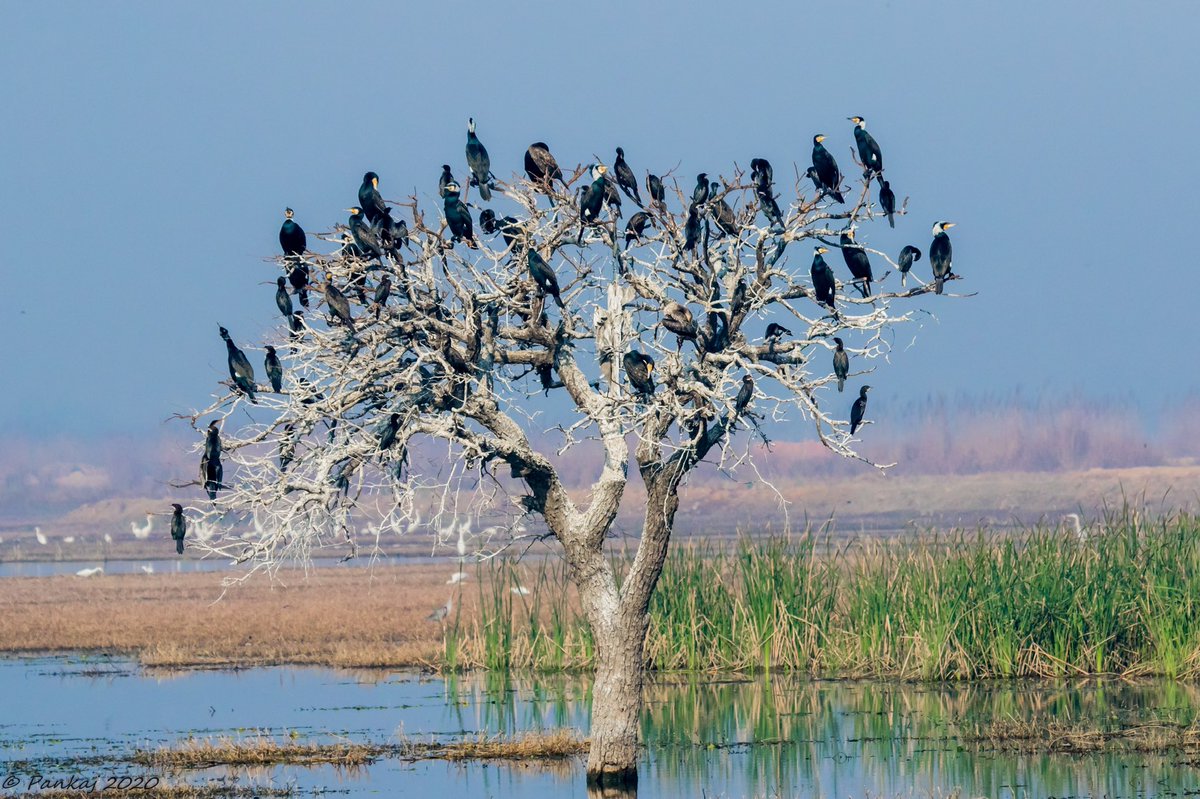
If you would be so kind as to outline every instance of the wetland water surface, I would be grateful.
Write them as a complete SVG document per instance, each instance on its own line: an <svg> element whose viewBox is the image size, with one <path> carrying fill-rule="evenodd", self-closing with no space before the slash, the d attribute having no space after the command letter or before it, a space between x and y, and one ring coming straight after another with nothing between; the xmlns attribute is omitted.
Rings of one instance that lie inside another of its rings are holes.
<svg viewBox="0 0 1200 799"><path fill-rule="evenodd" d="M648 689L643 729L647 747L638 791L642 797L929 796L962 789L965 795L996 797L1146 797L1200 795L1196 757L1175 753L1019 754L982 748L968 740L971 731L1005 720L1048 720L1095 728L1155 722L1192 723L1200 703L1196 687L1170 683L999 683L940 685L822 681L787 678L718 681L660 676ZM280 667L236 671L146 672L125 661L42 658L0 661L0 776L146 774L146 769L119 761L136 748L155 748L191 737L251 738L260 733L282 739L392 743L405 739L447 741L486 734L587 727L590 681L576 676L505 677L487 674L436 679L415 674ZM387 758L352 772L323 768L280 767L239 773L241 781L295 787L299 796L329 788L344 796L560 797L585 795L581 761L544 768L528 764L416 762ZM206 780L238 773L224 769L159 775L165 783Z"/></svg>

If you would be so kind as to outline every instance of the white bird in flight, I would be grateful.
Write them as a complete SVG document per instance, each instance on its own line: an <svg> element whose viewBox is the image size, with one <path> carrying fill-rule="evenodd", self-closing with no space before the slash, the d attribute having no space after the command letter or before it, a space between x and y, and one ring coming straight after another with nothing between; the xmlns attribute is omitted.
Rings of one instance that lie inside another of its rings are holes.
<svg viewBox="0 0 1200 799"><path fill-rule="evenodd" d="M48 540L46 536L41 532L40 527L35 527L35 535L36 539L39 544L44 546L48 544Z"/></svg>

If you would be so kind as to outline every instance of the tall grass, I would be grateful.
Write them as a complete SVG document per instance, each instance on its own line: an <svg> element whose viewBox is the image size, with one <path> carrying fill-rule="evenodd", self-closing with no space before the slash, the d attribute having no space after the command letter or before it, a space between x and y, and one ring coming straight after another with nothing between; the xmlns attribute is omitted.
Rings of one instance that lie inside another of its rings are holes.
<svg viewBox="0 0 1200 799"><path fill-rule="evenodd" d="M998 537L985 529L840 544L808 534L759 541L743 540L728 548L705 543L676 546L668 558L651 606L646 665L654 669L705 672L786 670L825 676L884 676L926 680L1112 674L1200 678L1200 517L1180 514L1148 520L1127 509L1098 522L1085 542L1071 531L1044 526ZM596 648L561 561L549 560L519 567L505 561L480 569L481 617L452 628L454 666L555 671L590 668ZM522 578L531 594L513 593Z"/></svg>

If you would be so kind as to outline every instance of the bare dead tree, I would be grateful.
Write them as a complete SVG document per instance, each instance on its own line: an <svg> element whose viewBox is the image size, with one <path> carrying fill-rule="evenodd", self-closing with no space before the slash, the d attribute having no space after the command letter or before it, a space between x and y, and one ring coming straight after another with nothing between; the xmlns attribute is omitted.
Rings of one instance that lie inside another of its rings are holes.
<svg viewBox="0 0 1200 799"><path fill-rule="evenodd" d="M244 577L334 547L349 557L389 536L427 527L447 540L468 519L492 520L470 543L476 553L492 552L544 530L560 543L598 646L588 776L594 784L626 784L635 779L648 606L666 556L681 489L696 466L706 460L728 471L753 467L766 433L783 421L805 423L832 452L884 469L859 453L847 419L854 394L838 394L832 368L833 336L847 338L852 381L891 350L893 328L922 314L913 301L931 289L886 290L900 282L891 257L868 247L877 275L874 294L839 280L835 305L817 302L810 273L813 246L822 244L835 254L842 232L879 218L867 178L846 205L832 205L797 178L790 206L780 211L771 192L735 166L706 201L694 206L675 188L681 212L652 202L649 223L632 243L610 210L583 221L577 190L592 184L594 173L579 168L562 183L496 182L495 201L511 206L512 215L489 218L490 236L475 228L477 246L453 241L440 213L427 214L415 197L393 206L412 220L406 237L383 257L362 257L340 229L321 238L337 247L330 255L305 254L315 284L312 310L281 332L283 391L259 384L256 404L229 382L210 406L189 416L198 431L217 418L222 431L224 474L216 500L190 511L209 537L193 546L248 565ZM626 492L631 455L647 494L637 551L620 580L603 548ZM604 458L587 492L572 492L559 476L558 459L586 442L598 442ZM322 319L318 304L332 285L350 300L351 320ZM392 297L373 305L367 290L387 275ZM538 262L554 271L557 288L530 270ZM795 333L763 338L767 322L777 322ZM690 221L696 246L685 247Z"/></svg>

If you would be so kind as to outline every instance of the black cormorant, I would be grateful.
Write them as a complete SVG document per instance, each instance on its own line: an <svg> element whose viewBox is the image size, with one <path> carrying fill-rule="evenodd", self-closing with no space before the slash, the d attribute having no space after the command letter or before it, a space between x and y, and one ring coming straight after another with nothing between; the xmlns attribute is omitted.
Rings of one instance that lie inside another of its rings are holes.
<svg viewBox="0 0 1200 799"><path fill-rule="evenodd" d="M271 345L265 345L266 354L265 359L265 370L271 385L272 389L275 393L280 393L282 389L283 370L280 360L277 355L275 347Z"/></svg>
<svg viewBox="0 0 1200 799"><path fill-rule="evenodd" d="M648 213L644 211L639 211L630 218L625 229L625 244L627 248L633 240L640 240L647 225L653 225L652 221Z"/></svg>
<svg viewBox="0 0 1200 799"><path fill-rule="evenodd" d="M873 277L870 261L863 247L854 241L854 228L849 228L840 235L840 244L844 260L851 273L858 282L859 289L863 297L870 296Z"/></svg>
<svg viewBox="0 0 1200 799"><path fill-rule="evenodd" d="M692 205L700 205L704 203L709 199L710 193L710 188L707 173L701 173L697 175L697 182L692 195Z"/></svg>
<svg viewBox="0 0 1200 799"><path fill-rule="evenodd" d="M375 314L378 319L382 310L390 296L391 290L391 282L389 274L384 274L380 279L377 285L374 294Z"/></svg>
<svg viewBox="0 0 1200 799"><path fill-rule="evenodd" d="M400 263L400 267L403 274L403 259L399 251L399 246L409 246L409 233L406 221L402 219L398 221L394 220L390 213L382 219L378 229L379 240L382 249L389 257Z"/></svg>
<svg viewBox="0 0 1200 799"><path fill-rule="evenodd" d="M955 223L940 221L935 223L932 230L934 237L929 249L929 256L931 268L935 279L935 292L940 295L943 291L944 282L952 273L952 244L946 232L948 228L953 227Z"/></svg>
<svg viewBox="0 0 1200 799"><path fill-rule="evenodd" d="M526 173L530 181L539 185L543 192L549 194L552 188L553 180L563 181L562 172L550 151L547 144L543 142L535 142L529 146L524 157L524 165Z"/></svg>
<svg viewBox="0 0 1200 799"><path fill-rule="evenodd" d="M223 487L223 467L221 461L221 446L220 435L217 420L212 420L206 432L205 446L200 465L200 478L210 500L215 500L218 490Z"/></svg>
<svg viewBox="0 0 1200 799"><path fill-rule="evenodd" d="M917 247L910 245L906 245L902 250L899 257L898 265L901 276L901 286L906 285L906 277L912 267L913 263L920 260L922 256L921 252Z"/></svg>
<svg viewBox="0 0 1200 799"><path fill-rule="evenodd" d="M451 167L447 164L442 164L442 172L439 178L439 196L444 198L446 187L449 185L456 182L452 174Z"/></svg>
<svg viewBox="0 0 1200 799"><path fill-rule="evenodd" d="M773 340L777 340L783 336L789 336L793 335L790 330L778 323L773 322L767 325L763 338L769 341Z"/></svg>
<svg viewBox="0 0 1200 799"><path fill-rule="evenodd" d="M308 296L309 272L307 265L301 262L295 264L288 275L288 279L300 303L304 307L309 307Z"/></svg>
<svg viewBox="0 0 1200 799"><path fill-rule="evenodd" d="M896 198L894 192L891 190L889 181L881 179L881 186L879 196L880 205L887 217L890 227L894 229L894 216L896 208Z"/></svg>
<svg viewBox="0 0 1200 799"><path fill-rule="evenodd" d="M364 210L358 206L346 209L351 215L348 221L350 233L354 244L364 257L372 257L379 258L382 254L382 248L376 230L369 225Z"/></svg>
<svg viewBox="0 0 1200 799"><path fill-rule="evenodd" d="M852 405L850 421L850 434L853 435L862 423L864 418L867 401L867 393L871 386L865 385L860 388L859 396Z"/></svg>
<svg viewBox="0 0 1200 799"><path fill-rule="evenodd" d="M298 258L303 256L306 249L306 236L304 231L294 220L294 211L290 208L286 208L284 221L279 232L279 240L284 255Z"/></svg>
<svg viewBox="0 0 1200 799"><path fill-rule="evenodd" d="M172 538L175 542L177 554L184 554L184 541L186 534L186 520L183 514L183 507L179 504L175 502L172 506L174 510L171 521L170 532Z"/></svg>
<svg viewBox="0 0 1200 799"><path fill-rule="evenodd" d="M276 279L277 289L275 296L276 303L281 313L285 318L289 318L293 311L293 306L290 295L287 290L285 278L281 276Z"/></svg>
<svg viewBox="0 0 1200 799"><path fill-rule="evenodd" d="M845 203L844 198L840 191L841 176L840 171L834 158L821 143L827 137L823 134L818 134L813 137L813 148L812 155L813 167L808 174L814 181L820 195L828 194L838 203Z"/></svg>
<svg viewBox="0 0 1200 799"><path fill-rule="evenodd" d="M608 172L608 168L604 166L605 172L604 191L605 203L608 207L613 217L618 219L622 217L622 203L620 193L614 181L607 177Z"/></svg>
<svg viewBox="0 0 1200 799"><path fill-rule="evenodd" d="M483 201L490 201L491 197L490 185L491 175L489 154L486 149L475 133L475 125L473 118L469 117L466 148L466 159L471 174L470 185L478 187L480 196Z"/></svg>
<svg viewBox="0 0 1200 799"><path fill-rule="evenodd" d="M864 167L864 177L868 178L875 174L882 175L883 165L881 151L879 146L871 134L866 131L866 118L855 116L848 119L855 124L854 135L860 159Z"/></svg>
<svg viewBox="0 0 1200 799"><path fill-rule="evenodd" d="M661 204L665 203L665 190L661 180L657 175L652 174L648 174L646 180L646 184L649 196L652 202Z"/></svg>
<svg viewBox="0 0 1200 799"><path fill-rule="evenodd" d="M744 414L753 397L754 391L754 382L751 375L747 374L743 376L741 386L736 396L734 409L735 415L739 417Z"/></svg>
<svg viewBox="0 0 1200 799"><path fill-rule="evenodd" d="M655 387L653 379L654 361L650 356L636 350L632 350L623 356L623 365L627 378L637 394L644 396L654 395Z"/></svg>
<svg viewBox="0 0 1200 799"><path fill-rule="evenodd" d="M591 184L582 188L580 198L580 211L581 227L577 242L581 244L584 228L595 223L598 219L605 200L607 191L605 175L607 168L604 164L594 165L592 172L593 180Z"/></svg>
<svg viewBox="0 0 1200 799"><path fill-rule="evenodd" d="M326 282L324 289L326 302L332 315L341 323L346 326L351 333L356 332L348 298L330 282Z"/></svg>
<svg viewBox="0 0 1200 799"><path fill-rule="evenodd" d="M618 185L630 199L634 200L640 209L644 207L640 197L636 178L632 170L625 161L623 148L617 147L613 170Z"/></svg>
<svg viewBox="0 0 1200 799"><path fill-rule="evenodd" d="M469 247L476 248L477 244L474 237L472 218L466 205L460 198L460 188L458 184L452 182L445 187L444 194L444 211L447 223L452 234L452 241L465 241Z"/></svg>
<svg viewBox="0 0 1200 799"><path fill-rule="evenodd" d="M826 305L831 309L835 308L836 282L833 272L824 259L823 254L829 250L822 246L816 246L814 250L814 256L810 271L810 275L813 283L816 302Z"/></svg>
<svg viewBox="0 0 1200 799"><path fill-rule="evenodd" d="M849 369L849 361L848 354L844 348L843 340L835 336L834 340L836 347L833 357L833 370L838 382L838 391L843 392Z"/></svg>
<svg viewBox="0 0 1200 799"><path fill-rule="evenodd" d="M739 229L733 210L720 194L720 184L714 181L710 183L709 204L710 213L720 230L725 234L737 237Z"/></svg>
<svg viewBox="0 0 1200 799"><path fill-rule="evenodd" d="M401 423L401 414L397 413L392 413L388 420L382 428L379 435L379 451L386 451L392 447L397 437Z"/></svg>
<svg viewBox="0 0 1200 799"><path fill-rule="evenodd" d="M298 339L304 330L303 313L300 309L294 312L289 321L289 326L292 340Z"/></svg>
<svg viewBox="0 0 1200 799"><path fill-rule="evenodd" d="M548 294L552 296L560 308L565 307L560 295L560 290L554 271L533 247L529 247L527 257L528 270L532 278L544 295Z"/></svg>
<svg viewBox="0 0 1200 799"><path fill-rule="evenodd" d="M227 330L221 325L219 332L227 347L227 361L231 379L239 390L246 394L252 403L256 402L255 395L257 387L253 368L243 352L233 343Z"/></svg>
<svg viewBox="0 0 1200 799"><path fill-rule="evenodd" d="M387 207L378 191L379 177L372 170L365 174L358 193L359 202L368 223L374 224L389 213Z"/></svg>
<svg viewBox="0 0 1200 799"><path fill-rule="evenodd" d="M684 340L696 341L698 336L698 329L692 313L685 305L670 300L662 308L663 317L660 323L662 327L676 335L677 339L677 349L681 348Z"/></svg>
<svg viewBox="0 0 1200 799"><path fill-rule="evenodd" d="M488 234L501 233L507 247L513 248L514 253L519 252L520 246L520 237L523 231L518 220L510 215L498 218L492 209L484 209L480 214L479 222L481 230Z"/></svg>
<svg viewBox="0 0 1200 799"><path fill-rule="evenodd" d="M770 193L773 186L773 169L769 161L763 158L755 158L750 161L751 175L751 179L755 186L756 191Z"/></svg>
<svg viewBox="0 0 1200 799"><path fill-rule="evenodd" d="M685 251L690 251L694 252L699 241L701 228L699 215L696 204L692 203L688 209L688 213L685 224L685 238L684 247Z"/></svg>

